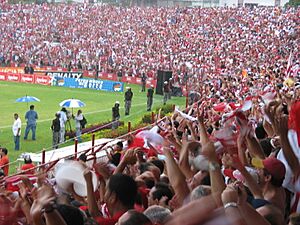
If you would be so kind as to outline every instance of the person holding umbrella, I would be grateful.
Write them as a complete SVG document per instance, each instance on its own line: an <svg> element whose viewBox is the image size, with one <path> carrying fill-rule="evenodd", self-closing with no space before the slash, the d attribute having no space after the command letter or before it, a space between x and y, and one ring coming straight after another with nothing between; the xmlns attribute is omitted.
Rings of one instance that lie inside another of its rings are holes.
<svg viewBox="0 0 300 225"><path fill-rule="evenodd" d="M65 125L67 121L67 111L65 107L63 107L60 112L60 118L59 116L60 122L60 143L64 143L65 139Z"/></svg>
<svg viewBox="0 0 300 225"><path fill-rule="evenodd" d="M38 115L36 111L34 109L34 105L30 105L30 110L26 112L25 117L27 123L25 131L24 140L28 140L27 139L30 129L32 132L32 140L36 140L36 124L37 126L36 120L38 119Z"/></svg>

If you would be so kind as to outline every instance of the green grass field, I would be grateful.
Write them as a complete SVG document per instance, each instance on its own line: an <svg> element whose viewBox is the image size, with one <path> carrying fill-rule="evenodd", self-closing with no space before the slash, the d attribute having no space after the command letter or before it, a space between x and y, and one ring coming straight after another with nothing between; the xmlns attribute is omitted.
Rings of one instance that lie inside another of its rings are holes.
<svg viewBox="0 0 300 225"><path fill-rule="evenodd" d="M22 152L40 152L43 148L50 149L52 144L52 133L50 129L51 122L54 118L54 114L62 108L58 104L65 99L76 98L86 103L86 107L81 108L89 124L111 120L111 109L115 101L119 101L121 104L120 112L122 121L126 122L130 121L134 124L138 122L144 113L146 113L146 92L140 92L141 87L137 85L130 85L134 93L130 115L125 117L124 112L124 93L110 92L106 92L87 89L76 89L26 84L20 83L4 82L0 82L0 103L1 107L0 134L0 145L8 148L9 152L10 162L15 161ZM36 141L31 141L31 132L29 133L28 140L24 142L23 137L25 130L25 114L31 104L34 104L39 116L36 134ZM13 113L18 113L22 121L21 147L21 151L13 151L14 147L12 130L13 118ZM34 96L41 100L40 102L26 103L16 103L16 99L25 95ZM185 97L174 97L167 103L175 104L181 106L185 105ZM162 96L155 94L153 108L162 105ZM11 173L15 171L15 166L11 166L10 171ZM78 109L74 109L74 114L76 113ZM74 128L74 120L72 124ZM71 141L69 144L73 144Z"/></svg>

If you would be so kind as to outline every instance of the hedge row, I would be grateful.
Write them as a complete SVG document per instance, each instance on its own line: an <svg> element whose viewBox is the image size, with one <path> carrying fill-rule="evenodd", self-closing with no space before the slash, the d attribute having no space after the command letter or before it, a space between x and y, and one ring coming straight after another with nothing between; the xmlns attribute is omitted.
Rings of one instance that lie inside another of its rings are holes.
<svg viewBox="0 0 300 225"><path fill-rule="evenodd" d="M92 135L95 134L95 139L106 138L115 138L119 137L128 133L128 125L121 122L124 125L119 126L118 129L113 130L111 129L103 129L99 131L92 133L83 134L82 136L82 140L84 141L88 141L92 139ZM133 124L131 127L131 131L137 130L152 124L152 112L150 112L143 115L143 116L137 124ZM168 104L157 108L153 111L155 115L158 115L159 110L161 109L161 117L163 117L173 112L175 106Z"/></svg>

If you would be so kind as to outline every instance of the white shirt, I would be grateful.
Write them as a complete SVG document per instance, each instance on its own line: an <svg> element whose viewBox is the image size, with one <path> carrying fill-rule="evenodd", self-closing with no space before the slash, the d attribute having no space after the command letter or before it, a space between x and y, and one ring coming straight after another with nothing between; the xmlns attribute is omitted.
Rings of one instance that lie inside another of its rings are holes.
<svg viewBox="0 0 300 225"><path fill-rule="evenodd" d="M65 112L64 111L60 111L60 127L63 128L65 127L65 123L67 122L67 117Z"/></svg>
<svg viewBox="0 0 300 225"><path fill-rule="evenodd" d="M12 127L13 135L16 136L21 134L21 119L18 117L14 122ZM19 134L18 131L19 127L20 129Z"/></svg>
<svg viewBox="0 0 300 225"><path fill-rule="evenodd" d="M83 114L82 113L80 114L75 116L75 126L76 128L80 128L81 126L80 122L83 118Z"/></svg>

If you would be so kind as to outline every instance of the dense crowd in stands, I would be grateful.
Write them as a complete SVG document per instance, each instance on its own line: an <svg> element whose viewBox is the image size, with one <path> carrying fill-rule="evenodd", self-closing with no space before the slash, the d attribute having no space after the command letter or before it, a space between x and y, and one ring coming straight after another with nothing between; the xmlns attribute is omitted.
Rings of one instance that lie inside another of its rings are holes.
<svg viewBox="0 0 300 225"><path fill-rule="evenodd" d="M2 3L1 7L0 28L0 61L3 65L28 64L43 66L53 66L71 69L79 69L117 72L122 69L123 75L139 76L143 73L153 77L158 69L169 70L173 71L174 77L192 75L196 77L210 76L216 73L237 74L244 70L257 74L269 69L277 69L281 71L286 62L291 49L296 48L290 39L295 39L297 35L296 31L299 24L299 9L266 7L258 8L204 8L123 8L96 4L58 5L47 4L39 5L12 5Z"/></svg>
<svg viewBox="0 0 300 225"><path fill-rule="evenodd" d="M300 128L299 9L264 8L204 9L123 8L93 5L4 5L0 28L2 61L12 61L18 59L20 63L39 63L67 67L77 67L80 61L81 68L91 68L100 62L102 68L113 70L122 67L125 73L136 75L142 71L155 71L162 68L171 70L184 78L185 74L192 75L189 79L189 88L194 91L188 108L183 110L176 109L171 115L161 119L159 114L153 128L129 135L112 146L105 146L106 157L96 160L93 154L86 154L60 162L54 173L39 171L36 182L32 181L32 175L18 176L17 187L12 188L8 180L3 179L0 198L0 224L67 225L93 224L108 225L149 225L153 224L180 225L210 224L215 225L300 225L300 162ZM69 174L77 167L80 171L73 177ZM7 150L2 148L0 154L7 158Z"/></svg>

